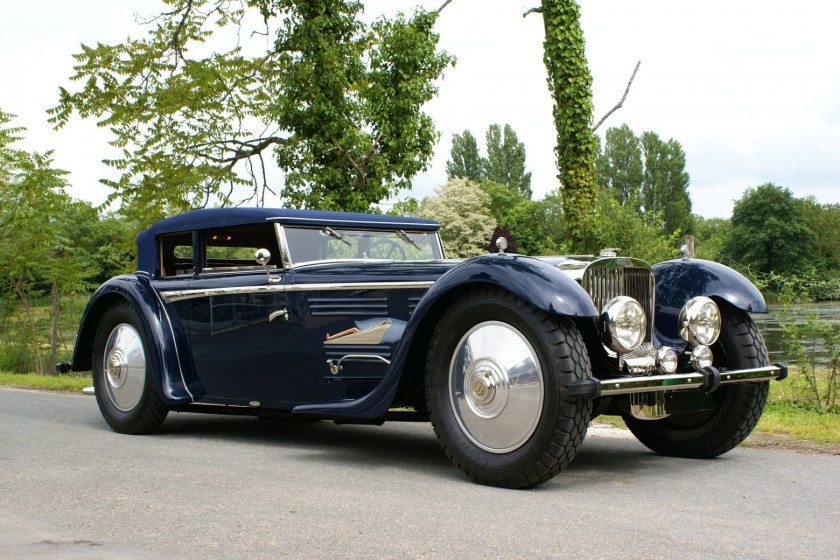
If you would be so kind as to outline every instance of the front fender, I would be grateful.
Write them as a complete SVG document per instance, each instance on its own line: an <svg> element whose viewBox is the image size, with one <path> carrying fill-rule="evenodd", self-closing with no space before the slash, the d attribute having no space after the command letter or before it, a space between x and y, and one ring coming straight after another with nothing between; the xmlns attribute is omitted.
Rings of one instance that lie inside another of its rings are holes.
<svg viewBox="0 0 840 560"><path fill-rule="evenodd" d="M94 340L100 320L108 308L120 302L127 302L140 318L145 338L149 346L149 357L160 397L168 404L186 404L194 400L187 383L188 373L193 371L188 352L178 353L178 347L187 348L185 332L179 320L167 312L161 299L151 284L150 278L142 273L113 278L98 288L89 301L84 312L77 337L71 367L72 371L91 371L92 365Z"/></svg>
<svg viewBox="0 0 840 560"><path fill-rule="evenodd" d="M741 310L753 313L767 313L767 308L764 298L757 288L745 277L731 268L716 262L697 259L678 259L659 263L653 266L656 285L656 303L655 334L661 343L672 346L679 350L684 349L686 344L679 335L678 322L679 312L688 300L697 296L707 296L719 303L725 302Z"/></svg>
<svg viewBox="0 0 840 560"><path fill-rule="evenodd" d="M546 262L525 256L503 255L486 255L467 260L447 272L436 281L424 295L411 316L385 375L373 391L360 399L352 401L298 406L292 411L297 413L364 418L378 418L384 416L392 404L404 372L411 367L414 375L421 375L429 337L438 319L450 302L465 290L475 286L490 285L508 290L529 303L551 315L590 318L597 318L597 312L589 295L573 280Z"/></svg>

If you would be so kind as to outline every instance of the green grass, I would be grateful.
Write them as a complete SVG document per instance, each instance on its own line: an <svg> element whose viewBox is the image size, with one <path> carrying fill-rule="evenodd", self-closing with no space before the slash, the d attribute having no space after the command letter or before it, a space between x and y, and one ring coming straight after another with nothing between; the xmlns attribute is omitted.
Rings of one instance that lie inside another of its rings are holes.
<svg viewBox="0 0 840 560"><path fill-rule="evenodd" d="M804 405L788 401L768 403L756 428L757 432L786 435L797 439L825 443L831 443L840 444L840 406L835 406L824 410L812 405ZM605 416L598 416L595 422L609 424L618 428L627 428L620 416Z"/></svg>
<svg viewBox="0 0 840 560"><path fill-rule="evenodd" d="M799 439L822 442L840 443L840 406L821 410L813 406L802 405L787 401L789 402L772 402L767 404L756 429L760 432L766 432L778 434L786 434Z"/></svg>
<svg viewBox="0 0 840 560"><path fill-rule="evenodd" d="M0 373L0 385L6 386L32 388L56 391L62 391L81 392L85 387L92 386L93 382L91 376L70 376L66 375L48 376L42 376L35 374Z"/></svg>

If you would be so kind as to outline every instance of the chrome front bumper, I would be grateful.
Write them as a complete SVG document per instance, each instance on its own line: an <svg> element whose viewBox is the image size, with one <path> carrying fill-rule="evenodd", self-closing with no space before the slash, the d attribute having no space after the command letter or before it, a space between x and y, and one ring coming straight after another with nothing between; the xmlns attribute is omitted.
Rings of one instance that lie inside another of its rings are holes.
<svg viewBox="0 0 840 560"><path fill-rule="evenodd" d="M691 373L679 373L663 375L625 377L600 380L594 377L574 384L567 389L570 396L582 396L591 397L646 393L666 391L695 390L715 391L722 385L746 382L759 382L786 379L788 372L787 367L778 363L773 365L749 369L721 371L711 366Z"/></svg>

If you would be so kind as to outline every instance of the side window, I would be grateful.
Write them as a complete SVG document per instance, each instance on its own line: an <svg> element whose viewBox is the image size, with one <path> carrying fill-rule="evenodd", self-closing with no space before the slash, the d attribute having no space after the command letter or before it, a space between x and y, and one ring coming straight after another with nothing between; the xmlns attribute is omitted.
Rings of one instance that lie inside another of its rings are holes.
<svg viewBox="0 0 840 560"><path fill-rule="evenodd" d="M172 234L162 235L160 238L160 249L161 263L160 269L162 277L168 277L184 275L192 275L194 271L193 248L193 235L191 231Z"/></svg>
<svg viewBox="0 0 840 560"><path fill-rule="evenodd" d="M272 224L261 224L208 230L202 232L205 249L205 257L201 272L223 272L241 270L259 270L263 268L255 262L255 254L257 250L262 248L267 249L271 252L271 259L267 266L277 268L282 266L275 230Z"/></svg>

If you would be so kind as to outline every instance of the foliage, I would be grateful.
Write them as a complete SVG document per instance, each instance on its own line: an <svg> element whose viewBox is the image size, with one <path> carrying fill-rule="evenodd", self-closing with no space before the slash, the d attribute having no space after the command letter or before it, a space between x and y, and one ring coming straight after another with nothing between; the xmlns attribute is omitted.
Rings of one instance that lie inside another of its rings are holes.
<svg viewBox="0 0 840 560"><path fill-rule="evenodd" d="M629 206L638 214L657 215L667 235L676 232L689 233L693 231L694 220L691 214L691 200L688 192L689 176L685 169L686 161L685 154L680 144L674 138L664 143L655 132L648 131L643 133L640 140L626 123L617 128L609 128L606 133L603 152L599 152L596 161L597 182L600 188L607 189L620 204Z"/></svg>
<svg viewBox="0 0 840 560"><path fill-rule="evenodd" d="M102 214L88 202L76 200L66 206L59 233L70 242L70 254L74 256L77 262L85 262L91 272L87 279L87 285L91 287L96 286L115 276L132 273L136 268L136 237L140 230L139 224L114 214Z"/></svg>
<svg viewBox="0 0 840 560"><path fill-rule="evenodd" d="M838 386L840 382L840 324L820 315L819 309L800 303L810 301L814 293L815 282L824 282L813 275L797 276L793 275L783 276L772 274L760 275L753 280L762 291L772 287L780 307L775 314L782 331L782 340L787 348L786 353L793 358L795 369L786 384L788 393L783 397L797 402L812 403L822 409L838 405ZM834 296L840 298L840 282L838 282ZM826 359L818 361L818 357Z"/></svg>
<svg viewBox="0 0 840 560"><path fill-rule="evenodd" d="M59 104L51 110L56 128L66 124L74 112L110 129L121 157L105 161L123 175L116 181L103 181L113 189L108 202L122 199L122 213L148 225L170 211L178 212L212 203L226 205L236 200L235 187L250 184L250 200L262 205L271 189L266 178L265 156L271 152L286 176L282 196L287 206L362 211L410 186L410 178L428 166L436 138L432 119L420 108L438 92L435 82L454 59L436 48L438 36L431 30L438 14L419 10L411 17L381 18L369 26L357 19L364 6L358 0L244 0L240 4L221 0L166 0L172 9L153 19L147 38L111 45L82 46L72 80L84 84L77 92L61 89ZM228 48L210 51L207 41L230 39Z"/></svg>
<svg viewBox="0 0 840 560"><path fill-rule="evenodd" d="M407 198L407 199L394 203L390 210L386 211L386 215L412 217L416 217L418 211L419 203L417 199L412 197Z"/></svg>
<svg viewBox="0 0 840 560"><path fill-rule="evenodd" d="M692 207L688 191L689 175L685 170L686 156L679 142L673 139L664 142L653 132L647 131L642 134L641 139L644 157L644 178L641 201L646 212L661 213L665 231L669 234L679 231L690 234L693 230Z"/></svg>
<svg viewBox="0 0 840 560"><path fill-rule="evenodd" d="M679 233L666 235L662 230L654 225L657 221L655 216L640 216L631 207L621 205L605 190L598 188L596 192L597 213L588 214L582 223L584 236L580 247L584 253L597 254L599 250L610 247L620 249L620 254L642 259L650 263L661 262L678 256ZM567 243L561 248L566 252L573 252Z"/></svg>
<svg viewBox="0 0 840 560"><path fill-rule="evenodd" d="M488 156L483 165L483 178L506 186L517 193L522 199L530 199L532 195L531 184L531 173L525 171L526 150L523 143L519 141L517 135L510 125L505 125L503 134L499 124L491 124L486 134L486 145Z"/></svg>
<svg viewBox="0 0 840 560"><path fill-rule="evenodd" d="M453 134L450 155L451 159L446 164L447 178L450 179L460 178L477 182L481 181L484 177L483 172L484 160L480 155L477 140L467 129L461 134Z"/></svg>
<svg viewBox="0 0 840 560"><path fill-rule="evenodd" d="M83 287L90 270L88 264L75 258L71 241L64 235L70 198L65 193L65 171L52 168L51 151L41 154L18 149L13 146L23 129L18 127L5 128L14 116L0 111L0 358L14 357L18 369L30 369L41 374L52 369L57 353L57 328L58 300L61 293L68 293ZM50 292L51 307L47 315L49 335L45 338L50 360L46 366L42 354L43 337L38 337L37 318L33 305L34 299Z"/></svg>
<svg viewBox="0 0 840 560"><path fill-rule="evenodd" d="M802 200L802 207L805 218L810 228L815 233L814 254L815 259L814 266L819 270L836 276L840 269L840 204L820 204L812 195Z"/></svg>
<svg viewBox="0 0 840 560"><path fill-rule="evenodd" d="M717 261L726 249L727 241L731 227L730 220L725 218L711 218L707 219L697 215L693 215L692 220L694 224L694 234L696 239L695 248L695 256L698 258Z"/></svg>
<svg viewBox="0 0 840 560"><path fill-rule="evenodd" d="M453 258L463 258L483 254L490 235L494 226L487 209L488 197L475 183L461 179L450 179L446 184L436 190L437 196L427 197L420 204L418 217L437 220L441 223L440 236L448 257Z"/></svg>
<svg viewBox="0 0 840 560"><path fill-rule="evenodd" d="M596 161L596 177L598 185L601 189L606 189L617 202L622 205L628 205L636 211L641 213L642 184L644 175L643 170L641 142L626 123L619 127L610 127L606 132L603 152L599 152Z"/></svg>
<svg viewBox="0 0 840 560"><path fill-rule="evenodd" d="M593 106L591 89L592 79L585 56L583 35L580 25L580 13L578 4L573 0L541 0L541 11L545 26L544 57L549 88L554 100L553 114L557 135L556 153L566 225L567 244L574 253L583 245L587 226L592 220L591 216L594 187L594 168L596 152L596 142L591 130Z"/></svg>
<svg viewBox="0 0 840 560"><path fill-rule="evenodd" d="M764 273L796 273L808 270L814 266L813 258L815 237L806 220L802 204L794 198L790 190L768 183L753 189L747 189L743 197L736 202L731 220L731 231L724 252L737 261Z"/></svg>

